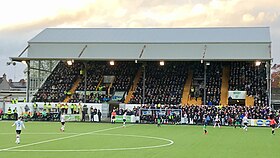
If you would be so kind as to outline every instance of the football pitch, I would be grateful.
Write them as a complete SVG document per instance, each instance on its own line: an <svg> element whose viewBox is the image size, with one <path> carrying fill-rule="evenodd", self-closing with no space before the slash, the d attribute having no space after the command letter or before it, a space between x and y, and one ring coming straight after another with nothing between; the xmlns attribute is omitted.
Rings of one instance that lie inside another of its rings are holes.
<svg viewBox="0 0 280 158"><path fill-rule="evenodd" d="M261 127L249 127L247 132L242 129L230 127L214 128L210 126L207 127L209 133L204 136L202 126L180 125L163 125L157 128L155 125L141 124L130 124L123 128L121 124L97 123L73 123L67 122L65 132L60 132L60 123L56 122L25 122L26 129L22 131L20 144L15 144L15 128L10 126L14 123L11 121L0 122L0 158L9 158L13 157L28 158L48 158L52 157L65 158L107 157L114 158L170 158L188 157L197 158L224 158L231 157L246 158L250 157L254 158L277 157L280 144L280 131L276 130L276 135L271 135L271 128Z"/></svg>

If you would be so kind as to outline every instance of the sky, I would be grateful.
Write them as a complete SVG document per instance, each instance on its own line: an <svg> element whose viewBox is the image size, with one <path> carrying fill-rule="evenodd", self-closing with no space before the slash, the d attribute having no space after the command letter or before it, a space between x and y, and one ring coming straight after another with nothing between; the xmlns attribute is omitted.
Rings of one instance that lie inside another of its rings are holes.
<svg viewBox="0 0 280 158"><path fill-rule="evenodd" d="M214 27L257 27L259 26L270 27L270 32L272 44L272 51L273 63L280 63L280 0L0 0L0 76L7 73L7 78L17 81L24 77L24 70L26 67L23 63L18 63L14 67L13 65L7 66L6 62L10 62L9 57L16 57L22 52L27 45L27 42L44 29L49 27L56 28L88 27L131 28L147 28L151 27L156 28L177 28Z"/></svg>

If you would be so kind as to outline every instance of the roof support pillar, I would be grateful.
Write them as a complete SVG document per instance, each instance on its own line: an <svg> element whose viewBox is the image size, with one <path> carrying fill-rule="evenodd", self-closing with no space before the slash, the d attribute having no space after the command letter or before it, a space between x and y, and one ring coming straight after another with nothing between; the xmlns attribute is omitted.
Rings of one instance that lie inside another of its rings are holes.
<svg viewBox="0 0 280 158"><path fill-rule="evenodd" d="M268 98L266 99L268 99L268 103L269 107L273 108L272 107L271 100L272 99L271 94L272 96L271 87L271 60L269 61L267 61L265 66L266 68L266 74L267 84L267 88L266 93Z"/></svg>
<svg viewBox="0 0 280 158"><path fill-rule="evenodd" d="M86 98L87 86L87 64L88 63L84 62L84 80L85 78L84 85L84 103L86 103L86 100L87 96Z"/></svg>
<svg viewBox="0 0 280 158"><path fill-rule="evenodd" d="M204 63L204 91L203 100L203 104L206 105L206 78L207 80L206 74L207 66L205 61Z"/></svg>
<svg viewBox="0 0 280 158"><path fill-rule="evenodd" d="M30 61L26 61L27 67L27 82L26 97L28 103L30 100Z"/></svg>
<svg viewBox="0 0 280 158"><path fill-rule="evenodd" d="M143 79L142 92L142 106L144 106L145 102L145 86L146 74L145 70L146 72L145 68L146 70L145 66L146 68L146 63L143 63L142 68L143 66Z"/></svg>

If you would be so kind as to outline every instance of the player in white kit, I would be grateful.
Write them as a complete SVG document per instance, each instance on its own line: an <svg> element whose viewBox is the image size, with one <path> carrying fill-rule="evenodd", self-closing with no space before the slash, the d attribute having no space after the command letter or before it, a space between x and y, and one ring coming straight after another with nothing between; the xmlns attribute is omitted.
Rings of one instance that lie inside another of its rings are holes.
<svg viewBox="0 0 280 158"><path fill-rule="evenodd" d="M214 127L215 129L216 125L220 128L220 121L218 113L215 118Z"/></svg>
<svg viewBox="0 0 280 158"><path fill-rule="evenodd" d="M60 117L60 119L62 127L61 126L60 131L64 132L65 126L65 116L63 112Z"/></svg>
<svg viewBox="0 0 280 158"><path fill-rule="evenodd" d="M16 126L16 143L19 144L20 142L20 136L22 128L26 129L25 128L24 123L23 124L22 117L19 117L17 121L16 120L12 126Z"/></svg>
<svg viewBox="0 0 280 158"><path fill-rule="evenodd" d="M125 127L126 123L126 116L127 118L126 114L127 115L126 111L123 115L123 127Z"/></svg>
<svg viewBox="0 0 280 158"><path fill-rule="evenodd" d="M248 119L246 115L243 117L243 122L244 126L243 128L246 132L248 129Z"/></svg>

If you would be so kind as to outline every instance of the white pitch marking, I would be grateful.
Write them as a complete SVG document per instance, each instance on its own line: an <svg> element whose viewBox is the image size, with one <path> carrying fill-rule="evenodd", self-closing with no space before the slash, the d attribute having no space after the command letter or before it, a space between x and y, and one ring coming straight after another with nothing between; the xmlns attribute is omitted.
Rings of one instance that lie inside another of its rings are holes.
<svg viewBox="0 0 280 158"><path fill-rule="evenodd" d="M35 145L40 144L51 142L59 140L63 140L64 139L76 137L85 135L99 132L111 130L121 128L124 126L119 126L117 127L110 128L106 129L103 129L95 131L84 133L82 133L78 134L65 137L53 139L43 141L39 142L32 143L18 146L8 148L2 149L0 149L0 153L2 151L7 151L13 149L15 149L23 147Z"/></svg>
<svg viewBox="0 0 280 158"><path fill-rule="evenodd" d="M95 134L98 135L106 135L121 136L136 137L143 138L154 139L161 140L169 142L170 143L159 145L137 147L123 148L114 148L96 149L90 149L66 150L10 150L8 151L15 152L86 152L103 151L118 151L129 150L146 149L158 148L172 145L173 143L174 145L174 141L173 141L169 139L157 137L147 136L135 135L131 135L113 134Z"/></svg>
<svg viewBox="0 0 280 158"><path fill-rule="evenodd" d="M23 133L20 135L60 135L75 134L81 134L79 133ZM0 135L13 135L16 133L0 133Z"/></svg>

